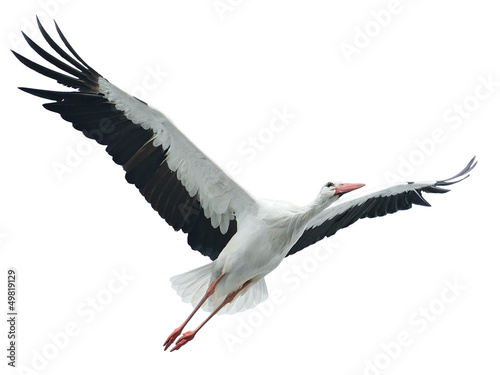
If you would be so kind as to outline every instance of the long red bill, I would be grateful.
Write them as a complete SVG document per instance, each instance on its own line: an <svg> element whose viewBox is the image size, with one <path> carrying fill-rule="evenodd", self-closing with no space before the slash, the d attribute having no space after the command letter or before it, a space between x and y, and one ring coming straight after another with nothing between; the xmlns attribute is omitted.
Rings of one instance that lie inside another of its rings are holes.
<svg viewBox="0 0 500 375"><path fill-rule="evenodd" d="M336 190L336 195L341 195L360 188L364 186L365 186L365 184L353 183L346 183L339 185Z"/></svg>

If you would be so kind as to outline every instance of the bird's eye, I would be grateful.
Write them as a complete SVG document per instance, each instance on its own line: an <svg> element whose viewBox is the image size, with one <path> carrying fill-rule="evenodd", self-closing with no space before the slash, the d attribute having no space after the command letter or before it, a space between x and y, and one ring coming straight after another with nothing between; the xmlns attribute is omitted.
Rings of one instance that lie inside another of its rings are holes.
<svg viewBox="0 0 500 375"><path fill-rule="evenodd" d="M328 182L326 185L327 188L334 186L335 185L331 182Z"/></svg>

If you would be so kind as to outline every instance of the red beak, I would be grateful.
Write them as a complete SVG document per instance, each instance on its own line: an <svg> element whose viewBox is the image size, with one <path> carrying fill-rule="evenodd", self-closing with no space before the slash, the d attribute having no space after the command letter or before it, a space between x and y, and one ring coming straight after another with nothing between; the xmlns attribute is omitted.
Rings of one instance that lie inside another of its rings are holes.
<svg viewBox="0 0 500 375"><path fill-rule="evenodd" d="M365 184L345 183L340 185L339 185L336 190L336 194L334 195L342 195L349 192L360 188L364 186L365 186Z"/></svg>

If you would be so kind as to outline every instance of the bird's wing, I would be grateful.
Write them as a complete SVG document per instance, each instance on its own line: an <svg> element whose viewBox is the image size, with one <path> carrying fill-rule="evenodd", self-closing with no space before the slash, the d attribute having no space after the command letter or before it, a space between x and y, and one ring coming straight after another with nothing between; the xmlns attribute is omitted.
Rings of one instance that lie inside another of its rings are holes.
<svg viewBox="0 0 500 375"><path fill-rule="evenodd" d="M372 218L382 216L411 208L413 204L425 206L431 206L423 197L421 193L444 193L449 192L443 186L451 185L467 178L469 173L477 163L474 157L462 171L453 177L445 180L424 182L402 182L371 189L363 188L343 196L311 221L302 235L286 255L291 255L324 238L334 235L338 230L346 227L363 218Z"/></svg>
<svg viewBox="0 0 500 375"><path fill-rule="evenodd" d="M117 164L122 165L126 172L126 180L137 187L149 203L176 231L181 229L188 234L188 242L191 247L212 259L216 258L236 231L238 214L255 206L255 200L209 159L162 114L145 103L124 92L109 82L82 60L68 42L56 24L56 29L67 51L55 42L38 21L39 28L46 42L61 58L56 58L23 34L27 42L41 57L64 73L49 69L13 52L22 63L41 74L54 79L59 83L78 90L74 91L50 91L27 88L19 88L31 94L54 101L43 105L46 109L58 113L86 136L106 146L106 150Z"/></svg>

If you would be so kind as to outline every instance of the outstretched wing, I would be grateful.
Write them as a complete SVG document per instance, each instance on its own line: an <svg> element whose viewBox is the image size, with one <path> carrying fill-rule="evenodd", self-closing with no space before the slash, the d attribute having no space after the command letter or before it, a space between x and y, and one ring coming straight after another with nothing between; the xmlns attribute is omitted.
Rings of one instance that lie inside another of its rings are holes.
<svg viewBox="0 0 500 375"><path fill-rule="evenodd" d="M346 227L363 218L372 218L382 216L411 208L413 204L425 206L431 206L423 197L421 193L445 193L450 190L441 187L454 184L468 177L468 174L477 164L474 157L462 171L453 177L445 180L415 183L416 182L403 182L372 189L363 188L342 197L310 222L303 234L290 250L287 256L295 253L326 237L334 235L338 230Z"/></svg>
<svg viewBox="0 0 500 375"><path fill-rule="evenodd" d="M19 88L26 92L53 101L43 105L46 109L58 113L86 136L106 146L106 150L117 164L122 165L126 172L126 180L137 187L151 205L176 231L181 229L188 234L188 242L191 247L212 259L216 258L236 231L238 214L255 206L255 200L210 160L162 114L142 101L125 93L104 78L81 59L68 42L57 25L56 29L67 51L54 41L38 21L39 28L46 42L61 58L56 57L43 49L23 33L28 44L44 59L62 72L46 68L12 51L22 63L35 71L77 91L51 91L28 88Z"/></svg>

